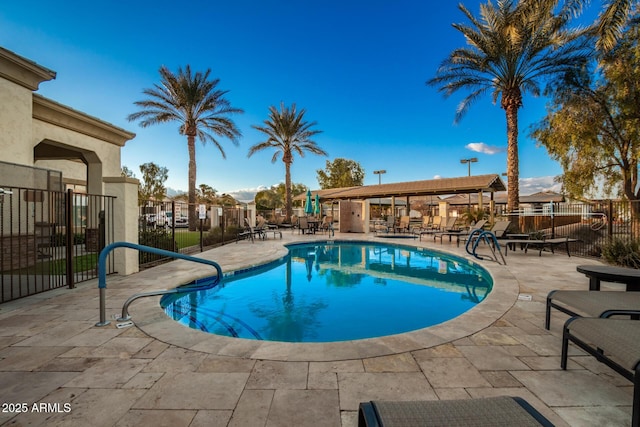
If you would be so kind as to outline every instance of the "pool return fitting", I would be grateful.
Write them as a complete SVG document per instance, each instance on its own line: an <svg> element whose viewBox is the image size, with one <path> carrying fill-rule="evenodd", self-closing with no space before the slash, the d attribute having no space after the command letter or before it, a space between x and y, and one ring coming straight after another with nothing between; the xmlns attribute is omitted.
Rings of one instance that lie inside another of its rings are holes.
<svg viewBox="0 0 640 427"><path fill-rule="evenodd" d="M217 285L222 280L223 274L220 265L213 261L155 248L126 242L115 242L102 249L99 255L98 262L98 277L100 304L100 321L94 325L100 327L111 324L106 319L106 263L107 255L113 250L120 247L132 249L142 252L147 252L171 258L181 259L209 265L214 267L217 273L214 280L206 280L206 284L182 286L177 288L153 291L135 294L127 299L123 305L121 317L116 320L119 322L118 327L125 327L133 325L128 310L129 305L137 299L144 297L191 292L210 289Z"/></svg>

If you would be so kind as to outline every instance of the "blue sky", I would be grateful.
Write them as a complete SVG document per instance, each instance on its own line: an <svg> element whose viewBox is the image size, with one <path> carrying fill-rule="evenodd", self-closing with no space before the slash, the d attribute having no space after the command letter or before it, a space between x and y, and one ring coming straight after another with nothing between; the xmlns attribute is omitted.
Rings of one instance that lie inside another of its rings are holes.
<svg viewBox="0 0 640 427"><path fill-rule="evenodd" d="M221 139L228 159L224 160L213 145L197 145L197 184L206 183L222 193L233 193L242 199L256 189L284 181L284 164L270 162L273 152L261 152L247 159L248 147L263 140L261 134L250 127L266 120L271 105L296 103L321 132L314 140L330 154L328 158L312 155L294 159L292 181L318 189L316 170L324 168L326 161L341 157L358 161L365 170L365 185L379 182L373 170L386 169L381 182L397 182L467 175L467 165L460 164L461 158L476 157L480 160L471 166L472 174L501 173L506 171L506 126L504 113L488 96L477 101L458 125L453 124L456 107L465 92L445 100L434 88L424 85L451 50L464 45L464 39L450 24L465 21L455 2L355 0L328 0L321 2L242 0L231 2L185 0L179 3L165 0L123 2L25 1L4 3L0 11L0 45L57 72L57 79L41 84L39 94L138 134L122 150L122 162L140 176L138 165L151 161L169 169L168 188L187 190L187 139L179 135L177 123L143 129L125 118L136 109L133 103L143 98L142 91L159 81L158 69L162 64L175 71L189 63L194 71L211 68L233 105L246 111L234 119L243 134L238 146ZM520 113L520 157L521 195L550 188L562 168L528 137L530 125L545 115L545 100L526 97ZM479 0L466 0L462 3L477 14Z"/></svg>

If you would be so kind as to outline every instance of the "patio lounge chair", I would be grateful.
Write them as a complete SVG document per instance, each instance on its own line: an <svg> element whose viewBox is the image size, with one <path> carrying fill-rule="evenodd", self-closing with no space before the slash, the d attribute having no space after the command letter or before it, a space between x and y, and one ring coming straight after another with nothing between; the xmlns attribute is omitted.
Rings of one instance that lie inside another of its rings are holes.
<svg viewBox="0 0 640 427"><path fill-rule="evenodd" d="M331 237L334 233L333 226L333 217L328 216L324 216L320 225L319 226L320 230L324 233L326 231L328 232Z"/></svg>
<svg viewBox="0 0 640 427"><path fill-rule="evenodd" d="M419 232L419 240L421 240L423 235L433 235L435 240L437 234L445 232L452 232L458 230L455 226L458 218L456 217L450 217L447 221L445 225L438 228L439 229L434 229L422 231Z"/></svg>
<svg viewBox="0 0 640 427"><path fill-rule="evenodd" d="M423 216L420 224L418 225L414 225L412 228L412 232L415 234L420 231L425 231L423 230L431 229L433 218L433 217L426 215L424 216Z"/></svg>
<svg viewBox="0 0 640 427"><path fill-rule="evenodd" d="M495 222L490 230L496 237L497 238L502 238L506 237L507 231L511 224L511 221L506 220L508 221L497 221Z"/></svg>
<svg viewBox="0 0 640 427"><path fill-rule="evenodd" d="M236 243L241 240L251 240L252 243L254 243L254 239L255 231L250 225L247 219L245 217L245 228L237 234L236 239Z"/></svg>
<svg viewBox="0 0 640 427"><path fill-rule="evenodd" d="M398 225L394 229L395 232L401 232L399 233L405 232L409 232L410 230L410 217L408 216L402 216Z"/></svg>
<svg viewBox="0 0 640 427"><path fill-rule="evenodd" d="M636 318L640 315L640 292L572 290L554 290L548 294L546 302L545 329L550 330L550 324L551 308L554 308L571 316L594 317L599 317L606 318L616 315L629 315Z"/></svg>
<svg viewBox="0 0 640 427"><path fill-rule="evenodd" d="M486 224L487 220L480 220L469 229L470 230L465 230L461 229L456 231L448 231L434 234L434 242L439 236L441 245L443 242L443 238L448 235L450 243L455 235L457 245L459 247L460 237L464 237L469 235L472 230L479 229L483 229L484 225Z"/></svg>
<svg viewBox="0 0 640 427"><path fill-rule="evenodd" d="M450 217L447 222L443 227L442 222L442 217L433 217L433 220L431 228L425 230L421 230L415 233L419 235L419 240L421 240L423 235L434 235L434 234L448 231L452 230L458 218L454 217Z"/></svg>
<svg viewBox="0 0 640 427"><path fill-rule="evenodd" d="M568 345L570 341L629 380L633 383L632 422L632 427L640 427L640 321L625 319L571 317L565 324L563 328L561 359L561 368L566 371L568 354Z"/></svg>
<svg viewBox="0 0 640 427"><path fill-rule="evenodd" d="M553 424L523 399L518 397L499 396L487 398L455 400L427 401L375 401L359 403L358 427L367 427L422 426L426 427L435 426L459 427L466 426L482 427L499 426L553 426Z"/></svg>
<svg viewBox="0 0 640 427"><path fill-rule="evenodd" d="M266 240L268 233L272 233L275 240L276 235L279 235L282 240L282 232L277 229L277 226L271 226L267 224L263 217L259 217L258 222L254 230L254 231L258 231L262 233L262 238Z"/></svg>
<svg viewBox="0 0 640 427"><path fill-rule="evenodd" d="M384 223L380 223L374 226L374 230L376 233L380 232L384 232L388 233L389 231L394 230L395 221L395 217L391 216L390 215Z"/></svg>
<svg viewBox="0 0 640 427"><path fill-rule="evenodd" d="M245 228L245 230L239 234L249 233L251 234L251 238L252 242L255 237L256 237L263 240L265 239L265 235L262 229L259 229L255 227L251 226L250 222L249 222L248 218L244 218Z"/></svg>
<svg viewBox="0 0 640 427"><path fill-rule="evenodd" d="M554 247L560 245L564 245L568 256L570 257L569 243L579 241L576 239L571 239L568 237L556 238L549 238L543 237L543 239L510 239L505 242L505 255L507 255L509 247L510 249L515 250L516 245L520 245L524 250L526 254L530 246L539 250L539 257L547 247L553 253L555 253Z"/></svg>

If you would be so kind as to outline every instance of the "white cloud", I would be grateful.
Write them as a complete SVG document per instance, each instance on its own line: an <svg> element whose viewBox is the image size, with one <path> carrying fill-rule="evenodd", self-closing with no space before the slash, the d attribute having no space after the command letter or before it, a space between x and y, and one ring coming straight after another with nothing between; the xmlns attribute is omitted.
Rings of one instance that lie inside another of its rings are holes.
<svg viewBox="0 0 640 427"><path fill-rule="evenodd" d="M166 187L166 193L167 197L173 197L180 194L186 193L186 191L182 190L177 190L170 187Z"/></svg>
<svg viewBox="0 0 640 427"><path fill-rule="evenodd" d="M249 202L254 200L257 192L270 188L261 184L260 186L253 188L240 189L226 192L235 199L242 202Z"/></svg>
<svg viewBox="0 0 640 427"><path fill-rule="evenodd" d="M442 176L440 175L436 175L432 178L435 179L442 179Z"/></svg>
<svg viewBox="0 0 640 427"><path fill-rule="evenodd" d="M468 150L472 151L491 155L506 152L506 148L502 147L492 146L486 144L482 142L473 142L475 143L470 143L465 146Z"/></svg>
<svg viewBox="0 0 640 427"><path fill-rule="evenodd" d="M522 195L528 195L544 191L551 191L555 192L560 193L562 188L561 184L554 181L554 176L546 176L542 177L521 178L519 181L520 193Z"/></svg>

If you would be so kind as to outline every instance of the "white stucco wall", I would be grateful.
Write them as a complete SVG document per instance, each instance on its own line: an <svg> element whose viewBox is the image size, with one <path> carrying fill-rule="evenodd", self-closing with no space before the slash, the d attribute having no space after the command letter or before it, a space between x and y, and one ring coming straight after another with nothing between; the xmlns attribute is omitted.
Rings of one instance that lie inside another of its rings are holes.
<svg viewBox="0 0 640 427"><path fill-rule="evenodd" d="M33 150L25 150L24 143L31 139L32 127L32 91L24 87L15 84L0 77L0 150L2 160L13 163L24 164L33 164Z"/></svg>

